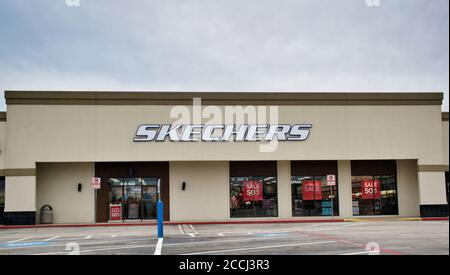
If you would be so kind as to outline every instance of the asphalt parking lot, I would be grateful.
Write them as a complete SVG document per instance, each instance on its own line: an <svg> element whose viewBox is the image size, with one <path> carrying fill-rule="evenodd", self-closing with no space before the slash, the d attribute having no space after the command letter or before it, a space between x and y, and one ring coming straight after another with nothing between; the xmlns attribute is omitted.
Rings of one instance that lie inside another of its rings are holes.
<svg viewBox="0 0 450 275"><path fill-rule="evenodd" d="M390 255L429 254L449 255L449 221L388 221L382 222L309 223L289 224L215 225L175 225L165 226L165 239L158 240L155 226L63 228L7 229L0 231L0 255L35 255L58 254L66 255L91 254L111 254L120 255L124 254L167 255L327 255L371 255L386 254Z"/></svg>

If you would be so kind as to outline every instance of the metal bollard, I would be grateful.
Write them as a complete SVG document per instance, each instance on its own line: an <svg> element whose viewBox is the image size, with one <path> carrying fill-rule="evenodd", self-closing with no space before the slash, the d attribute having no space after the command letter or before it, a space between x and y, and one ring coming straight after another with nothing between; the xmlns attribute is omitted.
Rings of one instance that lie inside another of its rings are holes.
<svg viewBox="0 0 450 275"><path fill-rule="evenodd" d="M162 201L158 201L157 206L157 220L158 238L164 238L163 213L164 206Z"/></svg>

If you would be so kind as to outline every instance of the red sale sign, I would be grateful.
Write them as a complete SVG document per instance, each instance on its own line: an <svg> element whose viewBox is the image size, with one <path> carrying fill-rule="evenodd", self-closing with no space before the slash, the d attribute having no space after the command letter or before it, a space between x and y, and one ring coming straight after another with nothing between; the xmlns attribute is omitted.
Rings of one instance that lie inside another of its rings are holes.
<svg viewBox="0 0 450 275"><path fill-rule="evenodd" d="M303 196L303 200L305 201L322 200L322 185L320 180L312 181L313 180L309 180L307 181L303 181L302 188Z"/></svg>
<svg viewBox="0 0 450 275"><path fill-rule="evenodd" d="M244 182L243 191L243 200L247 202L252 201L262 201L263 199L263 182L261 181L246 181Z"/></svg>
<svg viewBox="0 0 450 275"><path fill-rule="evenodd" d="M122 206L119 204L111 204L110 207L110 219L111 221L115 221L122 220Z"/></svg>
<svg viewBox="0 0 450 275"><path fill-rule="evenodd" d="M377 199L381 199L380 180L373 180L369 179L371 180L363 180L361 184L362 199L364 200Z"/></svg>

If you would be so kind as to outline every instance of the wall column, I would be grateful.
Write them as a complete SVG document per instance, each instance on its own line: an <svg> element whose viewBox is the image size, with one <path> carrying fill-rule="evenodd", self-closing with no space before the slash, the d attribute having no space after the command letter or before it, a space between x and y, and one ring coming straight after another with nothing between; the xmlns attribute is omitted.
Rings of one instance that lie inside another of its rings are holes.
<svg viewBox="0 0 450 275"><path fill-rule="evenodd" d="M292 210L291 187L291 180L290 161L277 161L278 183L278 203L279 217L285 219L292 218Z"/></svg>
<svg viewBox="0 0 450 275"><path fill-rule="evenodd" d="M31 225L36 223L36 176L6 176L5 181L5 225Z"/></svg>
<svg viewBox="0 0 450 275"><path fill-rule="evenodd" d="M339 212L341 217L353 217L352 198L352 192L351 169L351 160L339 160L338 163L338 181L339 187L338 185L339 197Z"/></svg>
<svg viewBox="0 0 450 275"><path fill-rule="evenodd" d="M446 194L445 172L430 172L420 171L420 166L419 168L418 176L419 182L420 212L422 217L448 217L448 204Z"/></svg>
<svg viewBox="0 0 450 275"><path fill-rule="evenodd" d="M399 215L405 217L416 217L420 216L419 195L419 189L417 169L417 160L397 160L397 171L398 195Z"/></svg>

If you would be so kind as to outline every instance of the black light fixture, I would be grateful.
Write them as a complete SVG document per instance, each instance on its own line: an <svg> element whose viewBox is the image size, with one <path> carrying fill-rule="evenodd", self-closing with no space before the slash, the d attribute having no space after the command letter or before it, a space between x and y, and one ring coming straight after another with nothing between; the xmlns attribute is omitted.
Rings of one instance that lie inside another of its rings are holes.
<svg viewBox="0 0 450 275"><path fill-rule="evenodd" d="M185 191L186 187L186 182L182 182L182 191Z"/></svg>
<svg viewBox="0 0 450 275"><path fill-rule="evenodd" d="M80 192L82 191L82 183L78 183L78 188L77 186L78 192Z"/></svg>

